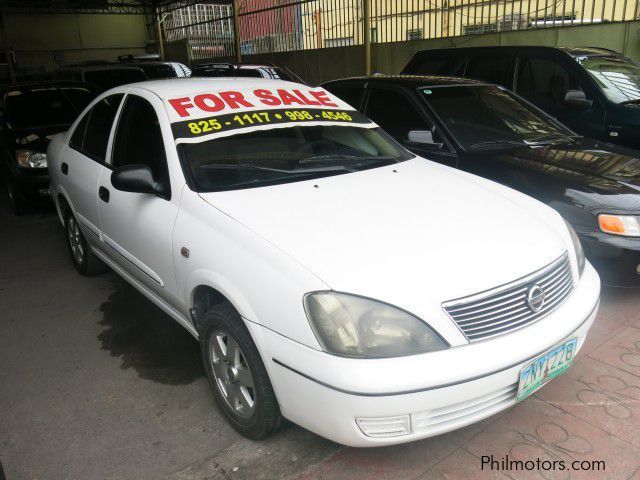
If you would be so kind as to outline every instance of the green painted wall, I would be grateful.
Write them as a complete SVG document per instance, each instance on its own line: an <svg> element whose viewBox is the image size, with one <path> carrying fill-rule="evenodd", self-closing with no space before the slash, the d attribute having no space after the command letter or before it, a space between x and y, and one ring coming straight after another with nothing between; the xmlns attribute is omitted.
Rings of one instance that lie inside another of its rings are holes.
<svg viewBox="0 0 640 480"><path fill-rule="evenodd" d="M42 14L6 14L4 18L8 45L15 53L18 71L25 73L40 72L54 69L56 65L87 60L116 60L118 55L129 53L143 53L148 43L145 15L69 14L46 15Z"/></svg>
<svg viewBox="0 0 640 480"><path fill-rule="evenodd" d="M443 48L461 46L518 45L571 46L589 46L610 48L640 61L640 21L603 24L496 33L490 34L390 43L372 44L372 67L374 72L397 74L416 51L432 48ZM243 62L268 62L286 66L306 80L314 84L337 78L364 74L364 52L362 46L354 46L292 52L243 56ZM226 61L235 61L232 57Z"/></svg>
<svg viewBox="0 0 640 480"><path fill-rule="evenodd" d="M145 15L115 15L83 14L79 15L63 14L56 15L16 14L6 14L5 21L8 42L11 47L17 50L53 50L87 48L101 48L144 47L146 43Z"/></svg>

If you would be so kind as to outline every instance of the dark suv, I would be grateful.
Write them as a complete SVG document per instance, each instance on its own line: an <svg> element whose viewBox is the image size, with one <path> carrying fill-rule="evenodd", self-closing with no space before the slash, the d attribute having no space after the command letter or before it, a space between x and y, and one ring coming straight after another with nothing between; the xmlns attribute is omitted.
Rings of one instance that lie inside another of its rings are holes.
<svg viewBox="0 0 640 480"><path fill-rule="evenodd" d="M640 148L640 64L611 50L596 48L561 48L528 46L518 47L474 47L427 50L416 53L402 71L403 74L426 75L443 75L477 79L505 86L531 102L577 132L586 136L635 148Z"/></svg>

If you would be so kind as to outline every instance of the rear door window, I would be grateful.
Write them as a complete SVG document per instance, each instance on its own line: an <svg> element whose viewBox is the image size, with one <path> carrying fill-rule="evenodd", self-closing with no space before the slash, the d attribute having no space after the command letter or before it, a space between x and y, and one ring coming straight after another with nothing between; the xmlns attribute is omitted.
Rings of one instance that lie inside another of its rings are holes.
<svg viewBox="0 0 640 480"><path fill-rule="evenodd" d="M90 158L100 163L104 163L106 156L107 145L111 130L118 108L124 94L115 94L107 97L98 102L85 116L78 125L71 138L70 142L70 146Z"/></svg>
<svg viewBox="0 0 640 480"><path fill-rule="evenodd" d="M486 55L481 56L470 56L465 73L465 77L510 87L510 75L512 64L512 56Z"/></svg>
<svg viewBox="0 0 640 480"><path fill-rule="evenodd" d="M408 71L403 73L426 75L447 76L463 77L467 60L466 55L454 55L452 51L452 55L442 56L427 57L417 60L414 65L410 66Z"/></svg>

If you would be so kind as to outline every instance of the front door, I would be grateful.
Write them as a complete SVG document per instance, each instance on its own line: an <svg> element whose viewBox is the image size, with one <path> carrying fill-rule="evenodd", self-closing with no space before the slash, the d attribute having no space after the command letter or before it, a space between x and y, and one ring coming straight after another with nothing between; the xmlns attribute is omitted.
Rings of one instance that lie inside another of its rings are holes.
<svg viewBox="0 0 640 480"><path fill-rule="evenodd" d="M157 113L152 102L158 103L157 108L161 108L160 101L150 94L147 98L129 93L125 98L117 123L111 150L111 166L115 169L124 165L142 164L150 166L156 181L167 185L167 194L163 197L153 194L130 193L116 190L111 183L111 174L103 175L100 180L98 204L105 250L110 257L127 272L151 290L161 294L164 299L175 298L175 280L173 264L172 243L173 226L178 212L179 192L171 192L165 145Z"/></svg>

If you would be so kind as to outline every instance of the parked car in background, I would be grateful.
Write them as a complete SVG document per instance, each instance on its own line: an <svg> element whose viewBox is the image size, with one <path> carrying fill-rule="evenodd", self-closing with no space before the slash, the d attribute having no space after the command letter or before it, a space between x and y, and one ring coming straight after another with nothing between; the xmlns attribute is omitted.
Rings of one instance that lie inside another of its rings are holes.
<svg viewBox="0 0 640 480"><path fill-rule="evenodd" d="M575 131L585 136L634 148L640 148L640 64L611 50L596 48L564 48L521 46L478 47L425 50L415 54L402 71L403 74L456 76L477 79L505 86L531 102Z"/></svg>
<svg viewBox="0 0 640 480"><path fill-rule="evenodd" d="M160 60L159 55L155 54L145 54L141 55L122 55L117 58L121 64L137 66L143 70L149 79L169 78L180 77L187 77L191 76L191 69L182 63L176 62L165 62Z"/></svg>
<svg viewBox="0 0 640 480"><path fill-rule="evenodd" d="M31 206L49 202L49 178L47 167L46 148L52 136L67 129L95 96L95 93L89 85L81 83L45 81L40 82L14 83L0 87L0 139L2 159L0 163L0 177L6 189L11 207L16 214L26 213Z"/></svg>
<svg viewBox="0 0 640 480"><path fill-rule="evenodd" d="M476 81L442 77L375 76L367 78L354 78L325 83L324 87L362 112L390 133L396 140L418 155L504 184L536 198L557 210L578 232L590 260L612 280L636 282L640 277L640 159L633 150L579 136L537 108L506 89Z"/></svg>
<svg viewBox="0 0 640 480"><path fill-rule="evenodd" d="M205 63L194 66L192 70L192 76L205 77L241 77L260 78L290 81L300 83L306 83L290 70L285 67L276 66L271 64L242 64L220 63Z"/></svg>
<svg viewBox="0 0 640 480"><path fill-rule="evenodd" d="M174 62L159 62L147 61L102 65L96 65L63 67L54 72L54 78L85 82L92 84L101 92L117 86L153 79L172 78L188 76L188 68Z"/></svg>
<svg viewBox="0 0 640 480"><path fill-rule="evenodd" d="M233 78L228 80L196 79L158 81L116 88L95 100L66 134L57 135L49 147L52 190L73 262L80 274L92 274L105 262L199 339L206 373L221 411L239 432L257 440L278 429L283 417L337 442L358 447L407 442L453 430L488 417L527 397L570 366L596 317L601 282L592 266L586 261L577 235L558 213L534 199L493 182L416 157L393 140L374 123L322 88L281 81ZM99 128L90 125L97 115Z"/></svg>

